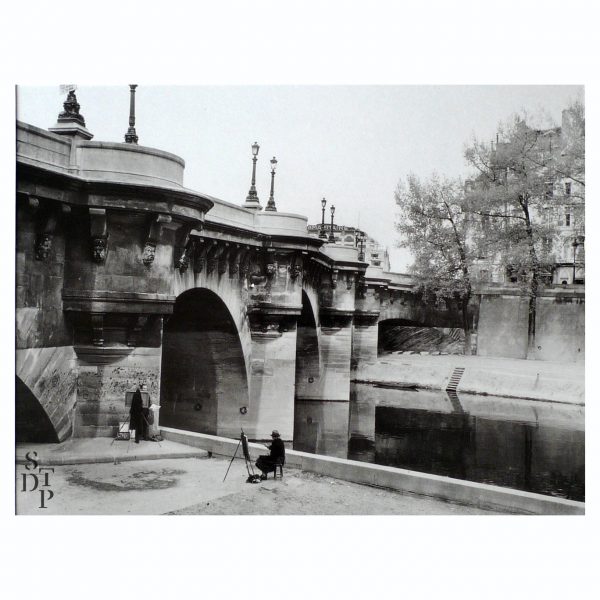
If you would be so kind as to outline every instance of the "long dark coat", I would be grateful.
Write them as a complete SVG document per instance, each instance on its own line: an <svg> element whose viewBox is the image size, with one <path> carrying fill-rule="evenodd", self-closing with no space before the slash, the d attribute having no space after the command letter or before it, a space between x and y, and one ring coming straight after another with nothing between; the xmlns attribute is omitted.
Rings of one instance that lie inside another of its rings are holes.
<svg viewBox="0 0 600 600"><path fill-rule="evenodd" d="M139 389L134 392L132 399L130 410L130 429L136 429L136 437L139 438L140 433L143 432L144 425L143 410L143 402L140 390Z"/></svg>

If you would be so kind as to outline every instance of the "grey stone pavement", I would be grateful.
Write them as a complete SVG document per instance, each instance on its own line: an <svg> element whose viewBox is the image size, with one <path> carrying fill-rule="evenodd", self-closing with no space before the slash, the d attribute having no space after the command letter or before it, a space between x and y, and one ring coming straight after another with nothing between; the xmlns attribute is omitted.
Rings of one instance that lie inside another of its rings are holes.
<svg viewBox="0 0 600 600"><path fill-rule="evenodd" d="M27 491L23 491L23 473L29 473L24 460L16 465L16 513L24 515L150 515L165 514L256 515L396 515L501 514L496 511L489 511L430 498L346 482L289 468L284 470L284 479L272 479L256 484L245 483L247 475L245 463L240 459L235 459L225 482L223 481L229 462L225 457L208 458L205 453L183 458L171 457L183 452L182 448L193 452L198 450L179 444L161 441L162 448L156 449L157 443L140 442L138 453L148 456L163 452L163 457L150 460L107 460L106 449L111 440L76 440L91 452L95 443L98 450L95 462L80 464L53 464L48 487L54 495L45 501L45 508L41 508L40 490L43 482L41 475L38 489L30 491L33 486L33 478L27 477ZM29 445L18 449L19 457L35 448L41 458L63 454L65 459L77 444L70 444L63 453L55 446L50 452L41 445ZM119 452L127 454L127 442L116 442Z"/></svg>

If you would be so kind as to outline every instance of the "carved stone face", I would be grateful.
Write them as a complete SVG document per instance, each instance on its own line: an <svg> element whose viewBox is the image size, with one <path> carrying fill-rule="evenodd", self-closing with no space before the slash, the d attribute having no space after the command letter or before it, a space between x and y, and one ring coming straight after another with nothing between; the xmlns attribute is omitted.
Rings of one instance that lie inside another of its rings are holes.
<svg viewBox="0 0 600 600"><path fill-rule="evenodd" d="M50 252L52 244L52 238L49 234L44 234L39 236L36 242L35 253L36 259L42 261L46 260Z"/></svg>
<svg viewBox="0 0 600 600"><path fill-rule="evenodd" d="M151 265L154 261L156 248L155 244L150 243L146 243L144 247L142 258L143 263L147 266Z"/></svg>
<svg viewBox="0 0 600 600"><path fill-rule="evenodd" d="M184 252L180 258L178 262L178 267L180 272L183 273L188 269L189 263L189 258L186 252Z"/></svg>
<svg viewBox="0 0 600 600"><path fill-rule="evenodd" d="M267 265L266 272L267 276L272 276L275 274L276 270L276 265L273 263L268 263Z"/></svg>
<svg viewBox="0 0 600 600"><path fill-rule="evenodd" d="M92 249L93 260L98 263L101 263L105 261L106 257L107 240L104 238L93 238Z"/></svg>

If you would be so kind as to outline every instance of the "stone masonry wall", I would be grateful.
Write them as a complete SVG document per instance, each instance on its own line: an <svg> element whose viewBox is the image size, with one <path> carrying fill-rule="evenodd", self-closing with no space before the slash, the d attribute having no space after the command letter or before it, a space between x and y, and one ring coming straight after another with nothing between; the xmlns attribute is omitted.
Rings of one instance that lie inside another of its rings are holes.
<svg viewBox="0 0 600 600"><path fill-rule="evenodd" d="M564 361L585 361L585 300L581 297L567 297L556 296L538 298L536 320L536 339L535 348L531 357L541 360Z"/></svg>
<svg viewBox="0 0 600 600"><path fill-rule="evenodd" d="M116 433L119 422L128 420L129 407L125 401L127 391L133 391L139 383L147 384L151 402L158 403L160 396L160 378L161 348L131 348L129 353L104 364L101 355L80 358L79 363L77 383L77 418L74 433L74 437L114 436Z"/></svg>
<svg viewBox="0 0 600 600"><path fill-rule="evenodd" d="M481 301L477 331L477 355L482 356L487 356L513 358L526 358L528 341L528 298L519 296L487 295L481 297Z"/></svg>

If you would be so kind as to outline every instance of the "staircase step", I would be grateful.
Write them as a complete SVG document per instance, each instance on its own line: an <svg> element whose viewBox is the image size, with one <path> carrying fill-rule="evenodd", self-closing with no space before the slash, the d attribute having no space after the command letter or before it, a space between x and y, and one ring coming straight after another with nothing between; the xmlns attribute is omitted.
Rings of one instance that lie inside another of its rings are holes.
<svg viewBox="0 0 600 600"><path fill-rule="evenodd" d="M453 392L455 395L459 383L464 373L465 368L461 367L455 367L448 381L446 389L447 392Z"/></svg>

